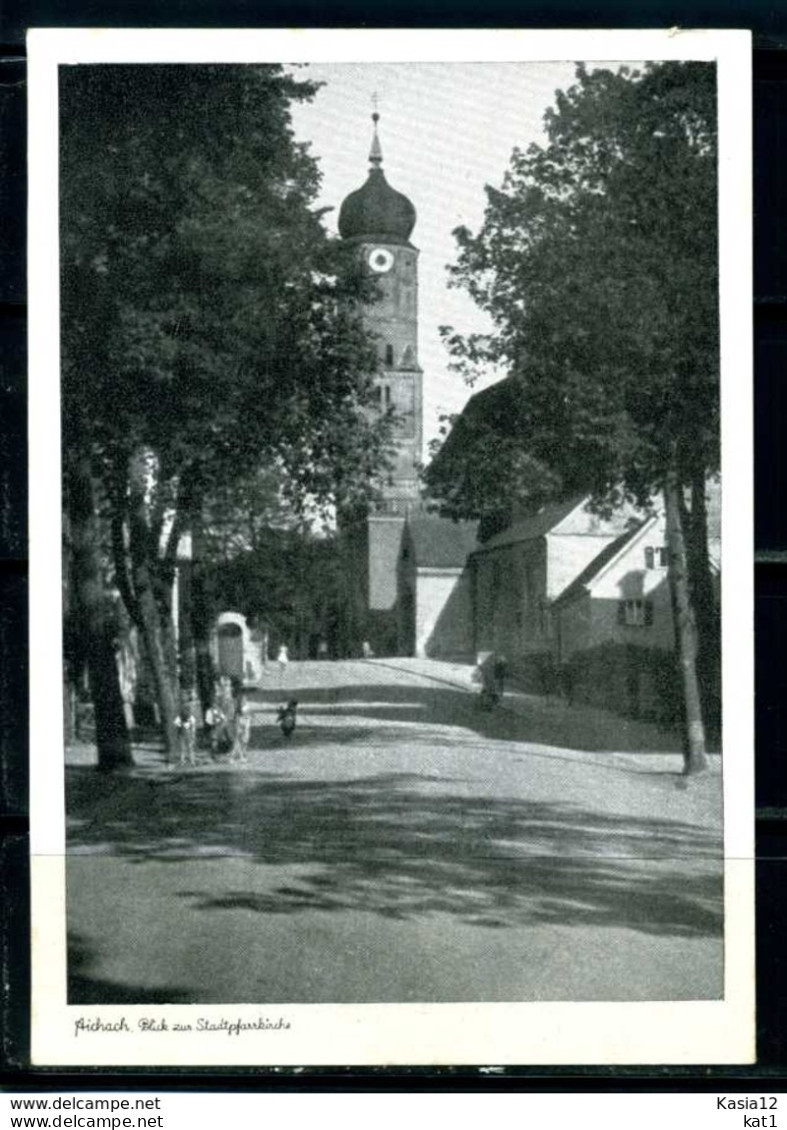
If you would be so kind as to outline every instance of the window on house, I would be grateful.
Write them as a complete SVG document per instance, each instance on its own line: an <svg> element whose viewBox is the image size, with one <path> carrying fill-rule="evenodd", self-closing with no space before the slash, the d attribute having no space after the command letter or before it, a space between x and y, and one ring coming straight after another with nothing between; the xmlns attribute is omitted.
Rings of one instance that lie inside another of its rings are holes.
<svg viewBox="0 0 787 1130"><path fill-rule="evenodd" d="M646 569L666 568L668 564L667 546L649 546L645 548L645 563Z"/></svg>
<svg viewBox="0 0 787 1130"><path fill-rule="evenodd" d="M389 385L383 386L384 398L384 404L386 409L390 408L391 404L391 389Z"/></svg>
<svg viewBox="0 0 787 1130"><path fill-rule="evenodd" d="M385 362L386 366L393 366L394 362L394 352L392 344L389 343L385 345Z"/></svg>
<svg viewBox="0 0 787 1130"><path fill-rule="evenodd" d="M641 599L629 599L618 602L618 623L624 626L637 627L651 627L653 623L653 605L652 601Z"/></svg>
<svg viewBox="0 0 787 1130"><path fill-rule="evenodd" d="M376 407L380 407L382 402L382 389L379 385L374 387L372 393L373 401Z"/></svg>

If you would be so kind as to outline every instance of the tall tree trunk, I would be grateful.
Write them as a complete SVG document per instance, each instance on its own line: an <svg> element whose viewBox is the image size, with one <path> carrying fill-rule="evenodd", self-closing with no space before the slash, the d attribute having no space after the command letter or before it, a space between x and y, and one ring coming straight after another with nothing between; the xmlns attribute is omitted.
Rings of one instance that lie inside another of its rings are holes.
<svg viewBox="0 0 787 1130"><path fill-rule="evenodd" d="M705 473L702 467L692 470L690 490L690 508L683 512L690 594L696 620L697 638L697 670L705 722L717 728L720 718L719 680L720 676L720 622L712 578L708 548L708 529Z"/></svg>
<svg viewBox="0 0 787 1130"><path fill-rule="evenodd" d="M177 644L178 664L181 692L186 691L190 696L197 686L196 661L196 652L194 643L191 612L192 606L192 587L193 569L191 561L178 562L178 599L174 614L177 619L178 629Z"/></svg>
<svg viewBox="0 0 787 1130"><path fill-rule="evenodd" d="M696 639L694 619L689 593L685 544L681 520L680 484L677 470L673 467L668 471L664 487L664 497L669 565L668 574L674 612L676 644L683 690L686 732L684 754L684 773L691 774L700 772L707 768L705 737L696 667Z"/></svg>
<svg viewBox="0 0 787 1130"><path fill-rule="evenodd" d="M151 672L155 694L161 717L160 721L167 760L173 759L176 746L176 730L174 725L177 709L177 704L171 668L171 661L151 583L140 574L145 570L144 566L135 571L135 585L139 616L138 626Z"/></svg>
<svg viewBox="0 0 787 1130"><path fill-rule="evenodd" d="M89 463L87 459L78 459L69 472L68 490L72 549L74 610L79 623L88 670L89 686L95 714L95 727L99 769L113 770L134 765L124 713L115 650L115 627L111 620L101 572L100 532Z"/></svg>
<svg viewBox="0 0 787 1130"><path fill-rule="evenodd" d="M143 490L136 483L132 490L128 508L129 526L128 550L131 564L129 587L133 597L130 610L140 633L142 645L150 668L156 702L159 708L161 729L167 759L172 760L176 749L177 669L171 618L171 596L172 582L163 576L164 566L158 556L158 540L150 526ZM116 539L116 553L126 554L121 542Z"/></svg>
<svg viewBox="0 0 787 1130"><path fill-rule="evenodd" d="M210 634L214 611L212 605L205 558L202 506L201 499L199 504L195 503L192 508L191 532L192 550L190 600L187 612L195 658L197 687L203 714L210 706L213 696L215 673L210 647Z"/></svg>

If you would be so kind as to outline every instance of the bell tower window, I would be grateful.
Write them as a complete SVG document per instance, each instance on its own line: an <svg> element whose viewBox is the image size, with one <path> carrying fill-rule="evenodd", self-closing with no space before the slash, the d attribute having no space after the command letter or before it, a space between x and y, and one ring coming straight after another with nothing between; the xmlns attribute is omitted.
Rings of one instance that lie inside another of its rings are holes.
<svg viewBox="0 0 787 1130"><path fill-rule="evenodd" d="M392 367L394 363L394 353L392 344L389 343L385 345L385 363L387 367Z"/></svg>

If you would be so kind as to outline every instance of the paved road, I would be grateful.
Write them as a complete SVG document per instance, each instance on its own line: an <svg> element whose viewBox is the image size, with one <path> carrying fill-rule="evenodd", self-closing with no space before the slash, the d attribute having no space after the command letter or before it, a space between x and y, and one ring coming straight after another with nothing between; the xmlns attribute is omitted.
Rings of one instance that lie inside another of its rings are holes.
<svg viewBox="0 0 787 1130"><path fill-rule="evenodd" d="M538 699L521 700L490 716L479 711L464 673L447 665L359 662L292 664L284 676L273 668L254 697L255 721L248 767L206 763L192 770L168 770L154 751L140 751L138 769L128 777L106 780L86 764L73 764L68 771L70 986L74 1002L321 1002L694 999L719 996L722 974L719 768L682 789L677 754L627 751L636 736L644 749L670 748L653 730L636 732L617 719ZM288 742L275 727L275 708L291 692L300 699L300 725Z"/></svg>

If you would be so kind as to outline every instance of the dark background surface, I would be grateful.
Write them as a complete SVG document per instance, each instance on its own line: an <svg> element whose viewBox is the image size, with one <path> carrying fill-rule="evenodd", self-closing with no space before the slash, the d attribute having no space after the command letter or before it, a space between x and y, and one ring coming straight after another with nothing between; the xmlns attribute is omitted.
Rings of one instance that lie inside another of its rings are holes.
<svg viewBox="0 0 787 1130"><path fill-rule="evenodd" d="M0 908L0 973L5 990L0 995L0 1083L4 1088L61 1090L202 1088L383 1090L388 1089L592 1090L655 1089L765 1091L782 1089L787 1071L787 676L784 641L787 637L787 466L784 437L787 401L787 228L782 230L787 203L787 10L778 5L706 2L679 6L650 1L635 6L621 0L594 5L568 0L526 4L495 0L479 8L465 0L416 6L411 0L392 0L383 8L348 0L326 5L315 0L257 3L246 0L173 0L165 7L150 0L115 0L112 5L48 0L10 0L0 10L0 517ZM295 1078L289 1069L257 1069L253 1072L75 1072L29 1071L29 944L27 874L27 626L25 242L25 124L24 33L30 26L229 27L365 25L427 27L749 27L754 31L755 461L755 546L758 1060L756 1067L636 1068L512 1068L492 1077L471 1069L311 1069Z"/></svg>

